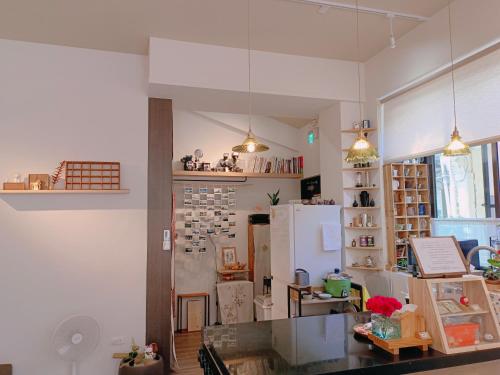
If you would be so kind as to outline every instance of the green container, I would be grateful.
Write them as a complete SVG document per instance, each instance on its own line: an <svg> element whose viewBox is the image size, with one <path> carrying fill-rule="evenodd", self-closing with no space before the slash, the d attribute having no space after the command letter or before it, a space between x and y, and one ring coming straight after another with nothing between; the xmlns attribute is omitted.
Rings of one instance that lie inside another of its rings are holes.
<svg viewBox="0 0 500 375"><path fill-rule="evenodd" d="M350 296L351 284L351 279L328 279L324 281L325 292L331 295L336 298L344 298Z"/></svg>

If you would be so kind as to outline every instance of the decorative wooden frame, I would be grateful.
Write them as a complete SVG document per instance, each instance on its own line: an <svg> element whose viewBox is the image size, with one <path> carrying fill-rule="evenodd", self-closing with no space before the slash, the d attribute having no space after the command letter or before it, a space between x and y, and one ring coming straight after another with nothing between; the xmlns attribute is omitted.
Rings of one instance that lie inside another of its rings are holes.
<svg viewBox="0 0 500 375"><path fill-rule="evenodd" d="M222 259L222 263L223 267L228 266L235 265L237 262L237 258L236 247L222 247L222 251L221 253ZM232 262L226 262L226 251L232 253L232 258L235 260Z"/></svg>
<svg viewBox="0 0 500 375"><path fill-rule="evenodd" d="M120 163L116 162L84 161L66 161L65 176L65 190L120 190L120 182L121 178Z"/></svg>
<svg viewBox="0 0 500 375"><path fill-rule="evenodd" d="M39 190L49 190L50 188L50 176L47 174L29 174L28 177L28 189L33 191L32 187L32 183L36 183L35 182L40 180L41 186Z"/></svg>
<svg viewBox="0 0 500 375"><path fill-rule="evenodd" d="M452 239L455 245L458 254L464 266L465 272L436 273L432 274L426 273L424 268L422 265L421 259L419 255L416 247L413 238L410 238L410 244L418 264L420 272L423 278L440 278L455 277L459 277L465 274L469 273L467 266L467 263L463 254L461 250L458 242L454 236L440 236L438 237L429 237L428 239L436 238L448 238ZM418 240L423 240L428 238L418 238Z"/></svg>

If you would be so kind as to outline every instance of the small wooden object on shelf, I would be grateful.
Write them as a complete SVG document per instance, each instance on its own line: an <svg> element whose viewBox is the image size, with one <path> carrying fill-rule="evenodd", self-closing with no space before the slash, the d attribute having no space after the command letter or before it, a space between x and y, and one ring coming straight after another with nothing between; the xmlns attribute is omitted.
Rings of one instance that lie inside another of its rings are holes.
<svg viewBox="0 0 500 375"><path fill-rule="evenodd" d="M115 162L81 161L66 161L65 188L68 190L120 190L120 162Z"/></svg>
<svg viewBox="0 0 500 375"><path fill-rule="evenodd" d="M431 227L430 220L431 210L429 186L429 168L427 164L392 163L384 165L385 203L388 255L388 270L395 266L401 269L406 269L408 265L409 239L413 237L431 237Z"/></svg>
<svg viewBox="0 0 500 375"><path fill-rule="evenodd" d="M25 184L22 182L4 182L3 185L3 190L25 190Z"/></svg>

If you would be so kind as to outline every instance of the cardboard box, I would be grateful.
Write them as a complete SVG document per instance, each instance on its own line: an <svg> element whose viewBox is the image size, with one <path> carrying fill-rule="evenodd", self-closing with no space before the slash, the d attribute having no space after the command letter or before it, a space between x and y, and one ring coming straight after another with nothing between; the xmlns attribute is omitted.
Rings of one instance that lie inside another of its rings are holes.
<svg viewBox="0 0 500 375"><path fill-rule="evenodd" d="M16 183L18 182L4 182L3 185L3 190L25 190L25 186L24 182Z"/></svg>

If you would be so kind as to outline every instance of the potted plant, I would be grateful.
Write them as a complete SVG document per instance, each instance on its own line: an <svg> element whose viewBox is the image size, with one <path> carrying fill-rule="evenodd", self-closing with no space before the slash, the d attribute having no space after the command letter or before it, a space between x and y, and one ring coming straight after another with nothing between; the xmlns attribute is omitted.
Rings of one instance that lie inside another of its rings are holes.
<svg viewBox="0 0 500 375"><path fill-rule="evenodd" d="M273 206L278 205L278 204L280 200L279 196L280 190L279 188L277 191L277 192L272 194L268 193L267 194L270 200L270 205Z"/></svg>
<svg viewBox="0 0 500 375"><path fill-rule="evenodd" d="M488 259L488 263L490 264L491 268L485 271L483 275L487 284L500 284L500 250L495 257L495 258Z"/></svg>

